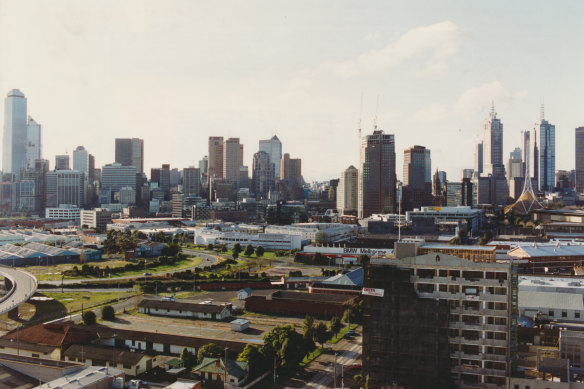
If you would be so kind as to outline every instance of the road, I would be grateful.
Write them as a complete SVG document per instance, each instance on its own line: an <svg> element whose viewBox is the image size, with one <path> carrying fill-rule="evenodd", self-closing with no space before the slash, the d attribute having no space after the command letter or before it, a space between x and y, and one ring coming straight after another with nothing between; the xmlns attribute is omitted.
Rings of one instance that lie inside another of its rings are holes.
<svg viewBox="0 0 584 389"><path fill-rule="evenodd" d="M345 338L333 345L329 345L325 351L316 359L307 365L303 373L290 379L284 383L276 386L278 389L289 388L310 388L314 389L333 388L334 381L333 380L336 358L336 370L337 376L336 387L340 388L344 380L345 387L348 387L348 383L354 375L360 374L360 370L356 369L348 369L351 364L361 364L362 344L362 336L354 336L356 337ZM343 380L343 376L347 379ZM335 359L335 353L337 354Z"/></svg>
<svg viewBox="0 0 584 389"><path fill-rule="evenodd" d="M11 290L7 291L6 295L0 300L0 315L1 315L17 307L28 300L35 292L37 288L37 280L33 275L25 271L9 267L0 266L0 275L11 280L13 285Z"/></svg>
<svg viewBox="0 0 584 389"><path fill-rule="evenodd" d="M154 273L150 276L159 276L171 273L182 272L188 270L192 270L196 268L202 268L206 266L210 266L218 262L219 258L218 256L204 252L185 249L182 250L183 254L200 257L202 260L201 264L187 268ZM102 280L115 281L125 281L133 279L146 277L143 275L136 275L134 276L113 277L105 278L88 278L64 280L50 280L42 281L43 284L54 285L59 285L77 284L86 282L90 282ZM148 272L146 268L146 272Z"/></svg>

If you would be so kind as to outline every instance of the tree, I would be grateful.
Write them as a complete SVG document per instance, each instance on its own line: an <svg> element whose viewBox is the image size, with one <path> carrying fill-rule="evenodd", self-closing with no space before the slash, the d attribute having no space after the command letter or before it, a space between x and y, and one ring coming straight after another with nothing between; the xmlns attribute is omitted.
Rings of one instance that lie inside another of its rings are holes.
<svg viewBox="0 0 584 389"><path fill-rule="evenodd" d="M239 251L233 250L232 252L232 256L234 260L237 260L239 256Z"/></svg>
<svg viewBox="0 0 584 389"><path fill-rule="evenodd" d="M316 342L321 344L321 348L325 347L324 346L324 344L329 338L329 333L326 324L322 322L321 322L315 327L314 334L314 339Z"/></svg>
<svg viewBox="0 0 584 389"><path fill-rule="evenodd" d="M310 316L311 315L306 315L303 324L303 333L305 337L309 337L311 338L313 337L314 325L314 321L315 323L314 317Z"/></svg>
<svg viewBox="0 0 584 389"><path fill-rule="evenodd" d="M195 359L194 354L185 347L182 351L180 357L180 358L183 362L185 368L189 369L195 366Z"/></svg>
<svg viewBox="0 0 584 389"><path fill-rule="evenodd" d="M264 254L264 248L262 246L258 246L258 248L257 246L255 250L256 256L257 258L258 256L258 258L263 256Z"/></svg>
<svg viewBox="0 0 584 389"><path fill-rule="evenodd" d="M330 321L329 324L329 328L332 335L336 334L341 330L342 326L341 320L340 320L338 316L333 316Z"/></svg>
<svg viewBox="0 0 584 389"><path fill-rule="evenodd" d="M362 254L363 255L359 256L358 261L362 267L370 263L370 259L368 255Z"/></svg>
<svg viewBox="0 0 584 389"><path fill-rule="evenodd" d="M114 306L108 305L104 307L103 308L101 313L102 317L102 320L112 321L115 320L115 311L113 307Z"/></svg>
<svg viewBox="0 0 584 389"><path fill-rule="evenodd" d="M235 243L233 246L232 251L237 251L238 253L242 251L242 248L240 243Z"/></svg>
<svg viewBox="0 0 584 389"><path fill-rule="evenodd" d="M210 243L208 244L206 249L209 250L213 250L214 248L213 244Z"/></svg>
<svg viewBox="0 0 584 389"><path fill-rule="evenodd" d="M275 358L280 361L281 369L286 370L296 369L303 356L308 350L305 349L305 343L302 335L298 333L292 325L286 325L284 326L277 326L264 336L264 343L261 350L267 361L271 361Z"/></svg>
<svg viewBox="0 0 584 389"><path fill-rule="evenodd" d="M237 360L248 364L249 370L250 379L256 378L265 371L267 366L271 366L266 363L265 357L261 351L260 346L253 344L248 343L243 350L239 355Z"/></svg>
<svg viewBox="0 0 584 389"><path fill-rule="evenodd" d="M244 250L244 255L249 257L250 256L254 253L254 249L252 245L250 244L249 243L246 247L245 252Z"/></svg>
<svg viewBox="0 0 584 389"><path fill-rule="evenodd" d="M95 313L92 311L88 311L83 314L83 320L85 325L95 325L97 321Z"/></svg>
<svg viewBox="0 0 584 389"><path fill-rule="evenodd" d="M201 363L204 357L216 357L220 356L223 351L220 346L214 343L208 343L200 348L197 354L197 363Z"/></svg>

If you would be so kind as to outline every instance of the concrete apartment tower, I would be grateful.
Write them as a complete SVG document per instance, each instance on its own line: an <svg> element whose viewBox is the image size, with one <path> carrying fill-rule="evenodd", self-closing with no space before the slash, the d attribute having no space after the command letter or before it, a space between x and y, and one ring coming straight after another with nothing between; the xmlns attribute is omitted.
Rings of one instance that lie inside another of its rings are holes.
<svg viewBox="0 0 584 389"><path fill-rule="evenodd" d="M392 134L385 134L383 131L375 129L373 133L362 138L361 153L361 159L359 169L359 204L358 214L359 218L364 218L376 213L394 213L396 209L396 171L395 136Z"/></svg>
<svg viewBox="0 0 584 389"><path fill-rule="evenodd" d="M136 167L137 173L144 173L144 143L143 139L135 138L115 138L115 162L120 164L123 166L132 166Z"/></svg>
<svg viewBox="0 0 584 389"><path fill-rule="evenodd" d="M340 179L337 188L337 210L340 215L347 214L356 214L358 209L358 182L359 175L358 169L351 165L341 173Z"/></svg>
<svg viewBox="0 0 584 389"><path fill-rule="evenodd" d="M276 179L280 178L280 164L282 156L282 144L279 139L275 134L273 137L267 140L259 140L259 151L263 151L267 153L270 157L270 161L274 164Z"/></svg>
<svg viewBox="0 0 584 389"><path fill-rule="evenodd" d="M21 170L26 168L27 164L26 154L27 136L27 101L23 93L17 89L14 89L9 91L5 100L4 123L3 146L3 156L2 165L3 173L19 174Z"/></svg>
<svg viewBox="0 0 584 389"><path fill-rule="evenodd" d="M575 188L578 193L584 193L584 127L579 127L575 129Z"/></svg>

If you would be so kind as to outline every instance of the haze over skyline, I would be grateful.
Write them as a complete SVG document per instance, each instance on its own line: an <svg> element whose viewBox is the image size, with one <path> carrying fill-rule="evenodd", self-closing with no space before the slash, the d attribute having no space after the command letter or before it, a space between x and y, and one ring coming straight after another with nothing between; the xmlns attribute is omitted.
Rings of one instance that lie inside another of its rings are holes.
<svg viewBox="0 0 584 389"><path fill-rule="evenodd" d="M230 2L223 8L214 3L183 1L94 1L50 1L3 1L0 6L0 92L4 98L9 89L18 88L27 96L29 114L43 126L43 155L54 168L54 154L70 153L81 144L96 157L96 168L114 161L114 138L138 137L145 139L145 172L166 162L180 169L194 164L206 154L208 136L239 137L244 145L244 163L251 167L253 154L258 150L258 141L277 134L283 145L283 152L302 159L303 175L306 181L336 178L350 165L358 166L357 124L361 115L363 135L372 133L375 115L379 129L396 136L397 173L400 178L404 149L419 144L431 150L433 168L447 171L449 179L459 180L462 168L473 168L474 146L482 137L482 128L493 102L504 127L504 162L515 147L520 147L521 130L531 129L539 119L541 103L545 103L546 118L556 126L557 169L574 169L574 128L584 125L581 64L584 59L584 39L580 29L584 6L580 1L481 2L445 1L427 4L420 2L367 2L367 6L349 1L305 2ZM360 116L361 95L364 107Z"/></svg>

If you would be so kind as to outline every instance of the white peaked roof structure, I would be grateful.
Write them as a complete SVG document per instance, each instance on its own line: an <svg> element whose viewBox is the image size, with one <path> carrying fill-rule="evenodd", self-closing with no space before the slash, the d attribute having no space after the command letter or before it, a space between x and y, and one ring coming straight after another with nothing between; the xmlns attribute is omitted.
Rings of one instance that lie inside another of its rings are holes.
<svg viewBox="0 0 584 389"><path fill-rule="evenodd" d="M506 214L511 212L515 214L526 215L533 211L544 208L544 207L537 199L532 187L530 168L530 161L529 154L531 153L526 153L526 163L525 170L524 185L522 193L514 204L510 205L506 207L504 213Z"/></svg>

